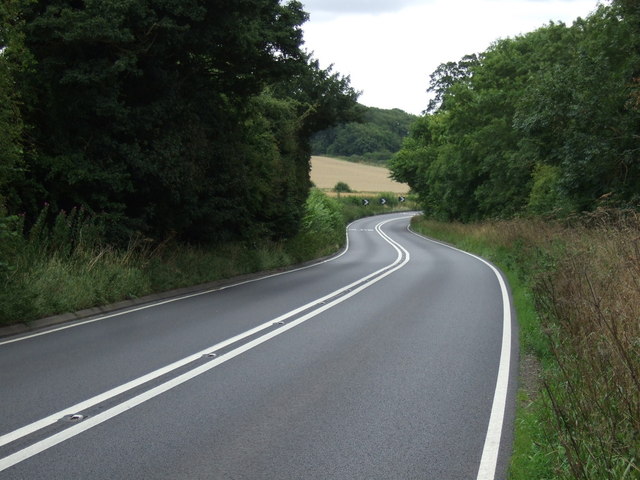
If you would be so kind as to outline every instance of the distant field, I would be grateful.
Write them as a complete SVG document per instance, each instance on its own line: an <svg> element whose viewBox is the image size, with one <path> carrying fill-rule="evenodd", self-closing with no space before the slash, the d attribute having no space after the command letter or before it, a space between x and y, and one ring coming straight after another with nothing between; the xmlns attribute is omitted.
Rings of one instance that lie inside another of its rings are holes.
<svg viewBox="0 0 640 480"><path fill-rule="evenodd" d="M408 185L399 183L388 178L389 174L389 170L385 168L350 162L327 157L315 156L311 156L311 179L318 189L331 190L339 182L343 182L349 185L352 190L359 192L375 193L380 192L407 193L409 189Z"/></svg>

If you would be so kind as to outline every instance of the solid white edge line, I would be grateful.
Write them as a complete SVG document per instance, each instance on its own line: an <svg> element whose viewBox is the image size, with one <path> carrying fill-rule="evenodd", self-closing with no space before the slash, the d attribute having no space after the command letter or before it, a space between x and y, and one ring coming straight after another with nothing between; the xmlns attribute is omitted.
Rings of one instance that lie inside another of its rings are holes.
<svg viewBox="0 0 640 480"><path fill-rule="evenodd" d="M0 346L17 342L89 324L115 317L120 316L139 311L157 307L162 305L179 301L220 291L292 273L318 266L335 260L346 254L349 249L349 235L346 233L357 220L347 225L345 232L346 239L345 246L341 252L327 259L309 265L248 280L216 288L159 301L138 307L131 308L113 313L114 314L101 315L97 317L82 321L77 321L60 327L56 327L32 334L28 334L7 340L0 341Z"/></svg>
<svg viewBox="0 0 640 480"><path fill-rule="evenodd" d="M397 248L398 244L385 234L379 227L391 221L402 219L404 217L399 217L380 222L375 228L381 237L395 249L398 255L392 263L376 271L322 297L277 317L247 331L225 340L154 371L72 406L59 411L41 419L0 436L0 447L8 444L52 424L65 417L87 409L121 394L188 364L200 358L206 354L214 352L272 326L275 323L285 320L326 300L349 290L360 283L367 281L371 278L391 268L393 269L381 276L383 278L400 267L394 268L402 259L402 252ZM352 291L359 292L361 288L377 282L377 279ZM340 298L351 298L351 294ZM322 306L317 312L325 311ZM408 257L410 253L402 249ZM406 265L407 259L401 266ZM286 331L283 327L278 330ZM336 305L333 302L327 305Z"/></svg>
<svg viewBox="0 0 640 480"><path fill-rule="evenodd" d="M500 359L493 401L478 473L476 480L494 480L496 471L502 434L508 392L511 354L511 304L507 287L502 274L489 262L478 256L457 248L421 235L413 231L408 225L408 231L423 239L462 253L482 262L492 270L498 280L501 292L503 305L503 329Z"/></svg>

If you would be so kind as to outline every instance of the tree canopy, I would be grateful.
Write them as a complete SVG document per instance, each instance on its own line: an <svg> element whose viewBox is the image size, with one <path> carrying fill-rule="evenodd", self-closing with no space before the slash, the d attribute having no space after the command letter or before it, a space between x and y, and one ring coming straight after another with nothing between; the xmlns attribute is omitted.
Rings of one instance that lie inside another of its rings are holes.
<svg viewBox="0 0 640 480"><path fill-rule="evenodd" d="M21 174L0 173L0 197L9 213L25 213L27 219L34 219L46 201L53 211L83 206L102 218L108 236L125 240L134 230L158 239L171 234L187 240L208 242L262 235L277 237L296 233L309 187L309 136L351 115L357 96L346 78L323 68L303 50L302 24L308 19L300 2L271 0L58 0L6 0L1 9L0 95L4 109L0 112L3 173L20 165Z"/></svg>
<svg viewBox="0 0 640 480"><path fill-rule="evenodd" d="M404 138L408 133L411 124L417 117L398 109L389 110L358 105L355 119L318 132L311 138L312 153L319 155L326 155L363 158L371 162L385 163L392 155L400 150Z"/></svg>
<svg viewBox="0 0 640 480"><path fill-rule="evenodd" d="M505 217L527 213L540 214L589 210L603 204L637 208L640 203L640 188L638 80L640 76L640 28L638 8L634 2L614 2L610 5L602 5L587 18L576 20L572 26L552 23L526 35L497 41L485 52L441 65L432 76L430 90L436 95L425 114L413 125L401 151L392 159L391 168L395 179L409 184L419 195L426 212L439 218L466 221L490 217Z"/></svg>

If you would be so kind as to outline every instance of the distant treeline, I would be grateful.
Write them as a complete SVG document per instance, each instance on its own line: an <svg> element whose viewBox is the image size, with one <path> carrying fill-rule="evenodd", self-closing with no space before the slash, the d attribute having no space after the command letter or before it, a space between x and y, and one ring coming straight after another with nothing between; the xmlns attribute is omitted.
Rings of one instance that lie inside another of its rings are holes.
<svg viewBox="0 0 640 480"><path fill-rule="evenodd" d="M485 52L441 65L431 76L430 91L435 95L426 113L412 126L410 135L391 163L394 179L408 183L419 195L422 206L428 214L440 219L465 221L525 214L563 213L590 210L600 205L637 208L640 203L640 7L635 1L615 0L610 4L600 5L588 18L576 20L572 26L551 23L527 35L497 41Z"/></svg>
<svg viewBox="0 0 640 480"><path fill-rule="evenodd" d="M408 134L410 125L418 118L399 109L388 110L358 105L359 121L347 122L317 133L311 139L312 153L316 155L327 155L339 157L348 157L352 160L384 164L390 159L392 155L400 150L404 137Z"/></svg>
<svg viewBox="0 0 640 480"><path fill-rule="evenodd" d="M0 240L15 233L15 225L32 226L46 205L52 220L58 212L80 208L94 217L109 241L124 242L134 233L160 240L169 236L191 242L207 243L260 236L268 238L290 237L299 229L310 184L309 175L310 135L349 118L358 97L346 78L323 68L303 50L302 25L308 17L299 1L253 0L214 2L210 0L53 1L3 0L0 6Z"/></svg>

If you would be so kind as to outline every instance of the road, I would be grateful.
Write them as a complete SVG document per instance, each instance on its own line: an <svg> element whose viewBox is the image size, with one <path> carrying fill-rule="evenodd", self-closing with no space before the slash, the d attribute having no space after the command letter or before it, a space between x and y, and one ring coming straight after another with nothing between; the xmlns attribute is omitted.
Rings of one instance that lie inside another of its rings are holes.
<svg viewBox="0 0 640 480"><path fill-rule="evenodd" d="M0 341L0 479L491 479L505 478L510 451L517 360L517 334L506 287L496 269L479 259L417 235L408 230L410 214L393 214L358 220L348 227L348 247L340 254L319 264L210 291L172 299Z"/></svg>

